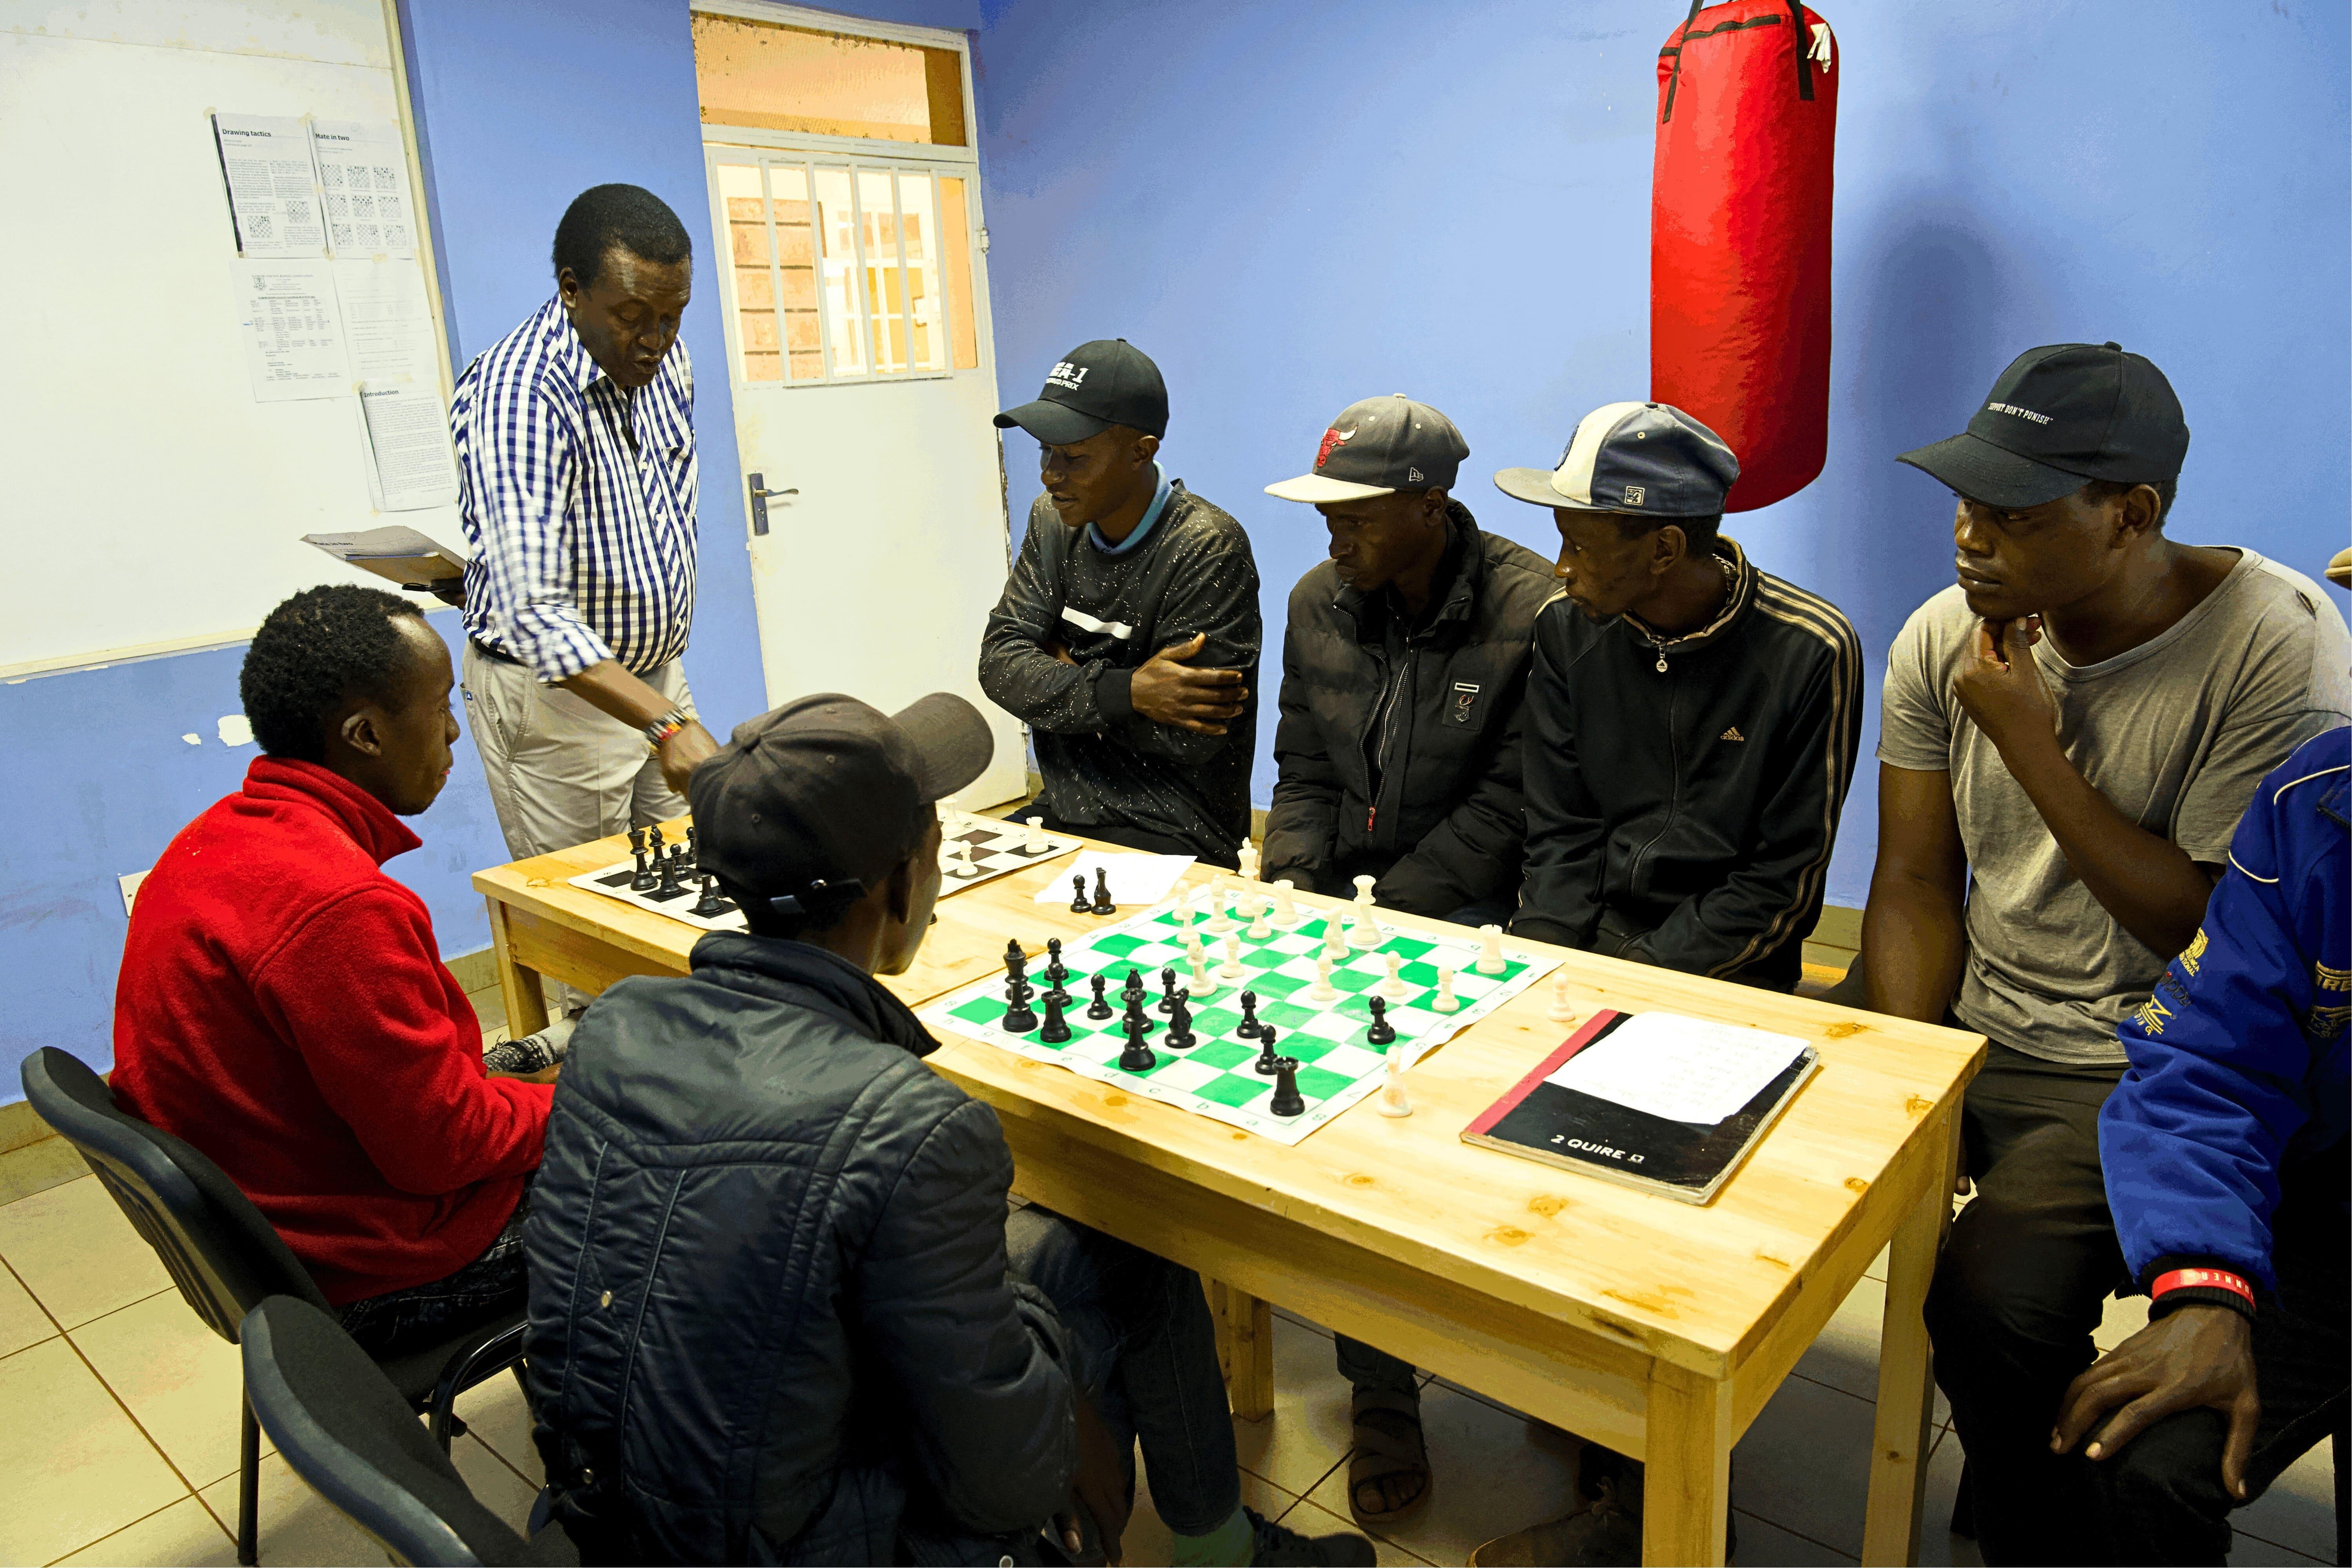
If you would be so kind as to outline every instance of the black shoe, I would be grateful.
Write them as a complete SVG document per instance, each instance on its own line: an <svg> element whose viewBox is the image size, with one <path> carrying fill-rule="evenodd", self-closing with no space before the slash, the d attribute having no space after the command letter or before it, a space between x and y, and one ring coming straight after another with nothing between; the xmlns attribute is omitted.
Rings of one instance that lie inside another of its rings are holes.
<svg viewBox="0 0 2352 1568"><path fill-rule="evenodd" d="M1371 1543L1361 1535L1341 1532L1312 1539L1285 1527L1245 1507L1244 1510L1253 1531L1253 1563L1262 1568L1371 1568L1377 1560Z"/></svg>

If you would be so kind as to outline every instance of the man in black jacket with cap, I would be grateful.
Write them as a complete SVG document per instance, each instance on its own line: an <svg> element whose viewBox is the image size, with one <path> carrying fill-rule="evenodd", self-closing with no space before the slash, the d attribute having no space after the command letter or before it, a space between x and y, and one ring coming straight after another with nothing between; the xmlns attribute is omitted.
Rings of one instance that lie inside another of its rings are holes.
<svg viewBox="0 0 2352 1568"><path fill-rule="evenodd" d="M1066 1551L1115 1559L1131 1500L1139 1436L1178 1563L1370 1563L1360 1537L1304 1539L1244 1510L1207 1304L1192 1272L1033 1206L1007 1215L1012 1162L994 1112L923 1067L936 1042L875 975L905 973L921 943L940 886L938 801L977 777L992 751L985 721L961 698L934 693L891 719L846 696L809 696L745 725L690 781L701 864L744 911L751 934L711 933L695 945L688 977L623 979L589 1008L572 1041L525 1234L530 1267L529 1377L553 1508L588 1563L838 1563L1039 1561L1037 1532L1051 1518Z"/></svg>
<svg viewBox="0 0 2352 1568"><path fill-rule="evenodd" d="M1054 367L1038 399L994 416L999 428L1023 427L1039 441L1044 493L1033 506L1018 560L983 636L979 673L986 695L1031 726L1043 787L1032 813L1055 827L1152 852L1188 854L1232 868L1249 833L1248 786L1255 729L1255 687L1261 637L1257 575L1246 534L1233 518L1166 477L1155 458L1168 424L1167 393L1157 365L1122 339L1081 344Z"/></svg>

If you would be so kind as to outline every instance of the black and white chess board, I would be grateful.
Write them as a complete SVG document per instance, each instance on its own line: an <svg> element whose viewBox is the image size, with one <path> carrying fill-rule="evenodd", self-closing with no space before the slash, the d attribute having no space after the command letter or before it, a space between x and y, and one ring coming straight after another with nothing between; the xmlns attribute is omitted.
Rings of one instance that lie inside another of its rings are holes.
<svg viewBox="0 0 2352 1568"><path fill-rule="evenodd" d="M1082 847L1078 838L1040 831L1034 836L1039 847L1034 854L1029 847L1033 831L1022 823L951 811L942 813L941 897L975 887L1009 873L1045 863Z"/></svg>

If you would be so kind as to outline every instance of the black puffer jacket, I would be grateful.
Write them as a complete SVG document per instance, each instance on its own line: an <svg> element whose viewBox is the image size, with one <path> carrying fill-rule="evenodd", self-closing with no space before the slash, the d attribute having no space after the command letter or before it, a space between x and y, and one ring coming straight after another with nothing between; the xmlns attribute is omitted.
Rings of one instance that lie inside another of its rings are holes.
<svg viewBox="0 0 2352 1568"><path fill-rule="evenodd" d="M530 1282L528 1356L540 1447L561 1517L590 1562L881 1563L902 1561L907 1539L1029 1533L1066 1500L1076 1458L1071 1386L1060 1365L1060 1327L1045 1298L1007 1275L1003 1219L1013 1164L994 1113L921 1065L934 1043L903 1005L848 963L806 944L716 933L696 944L690 977L623 979L583 1017L558 1087L525 1233Z"/></svg>
<svg viewBox="0 0 2352 1568"><path fill-rule="evenodd" d="M1372 874L1380 903L1439 919L1479 900L1511 904L1518 881L1524 826L1520 751L1521 719L1535 616L1555 588L1550 564L1517 542L1481 531L1465 506L1448 503L1454 539L1433 591L1434 609L1417 630L1403 627L1390 597L1342 587L1328 560L1309 570L1290 595L1275 750L1279 772L1266 824L1262 875L1331 895L1350 893L1353 876Z"/></svg>

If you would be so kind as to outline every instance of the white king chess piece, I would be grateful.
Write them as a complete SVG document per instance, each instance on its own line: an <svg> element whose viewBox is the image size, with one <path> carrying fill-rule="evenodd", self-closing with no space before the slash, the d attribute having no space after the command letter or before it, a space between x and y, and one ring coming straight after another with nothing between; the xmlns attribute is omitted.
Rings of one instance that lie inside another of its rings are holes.
<svg viewBox="0 0 2352 1568"><path fill-rule="evenodd" d="M1027 830L1020 851L1025 856L1036 856L1045 853L1050 847L1043 827L1044 818L1036 815L1024 818Z"/></svg>
<svg viewBox="0 0 2352 1568"><path fill-rule="evenodd" d="M1440 967L1438 971L1438 986L1436 994L1430 1005L1433 1010L1442 1014L1452 1014L1459 1009L1460 1004L1454 993L1455 972L1453 968Z"/></svg>
<svg viewBox="0 0 2352 1568"><path fill-rule="evenodd" d="M1482 939L1481 951L1474 966L1479 973L1486 975L1503 974L1507 967L1501 942L1501 927L1497 924L1486 924L1478 928Z"/></svg>
<svg viewBox="0 0 2352 1568"><path fill-rule="evenodd" d="M1569 1001L1570 977L1564 968L1555 978L1552 988L1552 999L1546 1012L1547 1019L1555 1022L1572 1022L1579 1016Z"/></svg>
<svg viewBox="0 0 2352 1568"><path fill-rule="evenodd" d="M1239 876L1244 881L1254 882L1259 879L1261 861L1259 852L1255 845L1248 840L1244 840L1238 848Z"/></svg>
<svg viewBox="0 0 2352 1568"><path fill-rule="evenodd" d="M1291 879L1284 879L1274 882L1274 924L1287 930L1299 923L1299 917L1293 900L1296 885Z"/></svg>
<svg viewBox="0 0 2352 1568"><path fill-rule="evenodd" d="M1383 1084L1377 1104L1379 1114L1390 1118L1410 1117L1413 1112L1413 1108L1405 1091L1403 1079L1402 1043L1395 1043L1388 1047L1384 1066Z"/></svg>
<svg viewBox="0 0 2352 1568"><path fill-rule="evenodd" d="M1369 951L1379 947L1382 940L1374 914L1373 887L1376 879L1369 875L1358 875L1353 879L1356 891L1353 902L1357 921L1349 934L1349 944L1359 950Z"/></svg>

